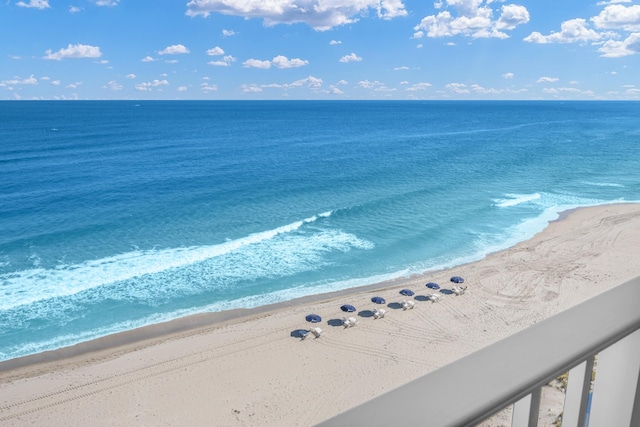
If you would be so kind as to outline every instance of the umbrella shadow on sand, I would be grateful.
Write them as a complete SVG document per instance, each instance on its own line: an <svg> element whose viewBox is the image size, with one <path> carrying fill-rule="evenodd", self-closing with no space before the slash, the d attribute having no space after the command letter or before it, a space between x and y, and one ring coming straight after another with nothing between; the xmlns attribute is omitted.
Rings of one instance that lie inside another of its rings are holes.
<svg viewBox="0 0 640 427"><path fill-rule="evenodd" d="M343 326L343 320L341 319L337 319L337 318L335 319L331 319L327 321L327 324L332 327Z"/></svg>
<svg viewBox="0 0 640 427"><path fill-rule="evenodd" d="M302 339L305 338L308 333L309 332L305 329L297 329L292 331L291 330L290 336L296 338Z"/></svg>
<svg viewBox="0 0 640 427"><path fill-rule="evenodd" d="M429 297L428 297L424 295L419 295L414 297L415 300L423 302L427 302L430 301Z"/></svg>
<svg viewBox="0 0 640 427"><path fill-rule="evenodd" d="M371 310L363 310L358 313L358 316L365 318L373 317L374 315L373 311Z"/></svg>
<svg viewBox="0 0 640 427"><path fill-rule="evenodd" d="M402 304L397 302L393 302L386 305L391 309L395 309L393 310L401 309L403 308Z"/></svg>
<svg viewBox="0 0 640 427"><path fill-rule="evenodd" d="M452 290L448 289L440 289L440 293L447 295L452 295L454 292Z"/></svg>

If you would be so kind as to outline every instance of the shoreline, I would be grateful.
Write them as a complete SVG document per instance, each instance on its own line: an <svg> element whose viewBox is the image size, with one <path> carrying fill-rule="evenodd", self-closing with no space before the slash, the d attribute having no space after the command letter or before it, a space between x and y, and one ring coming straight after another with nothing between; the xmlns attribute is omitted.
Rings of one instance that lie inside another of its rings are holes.
<svg viewBox="0 0 640 427"><path fill-rule="evenodd" d="M213 327L229 323L246 321L288 308L314 303L331 301L354 294L368 293L373 291L401 287L418 280L426 281L428 277L447 272L453 275L456 269L478 263L494 254L508 251L533 239L539 234L543 233L553 224L566 220L572 213L586 209L614 206L619 204L606 204L594 206L574 208L559 212L557 218L549 222L547 226L530 239L520 242L513 246L487 255L482 259L450 268L419 273L372 284L319 294L308 295L290 300L251 308L240 308L216 312L199 313L111 334L57 349L50 350L0 361L0 373L31 366L58 362L87 355L92 353L105 351L117 353L121 351L126 351L126 347L136 347L144 343L150 343L176 335L194 332L200 329ZM623 205L635 205L635 203L619 203Z"/></svg>
<svg viewBox="0 0 640 427"><path fill-rule="evenodd" d="M328 294L314 295L254 309L195 315L94 340L84 354L67 354L55 349L58 360L40 361L7 369L8 363L21 358L0 362L0 420L14 425L51 424L72 425L204 425L263 426L282 425L305 426L314 424L419 377L640 275L640 258L635 254L640 236L640 204L623 203L580 208L559 217L533 238L465 265ZM392 306L404 298L397 291L407 286L421 296L430 293L425 281L434 281L448 289L451 275L463 276L468 289L464 296L444 295L437 305L416 297L415 309L405 311ZM390 302L386 317L376 320L363 313L374 308L371 297L378 294ZM347 303L357 306L358 327L342 328L340 305ZM325 333L319 338L293 339L293 331L319 325ZM323 316L322 324L307 324L303 316L312 312Z"/></svg>

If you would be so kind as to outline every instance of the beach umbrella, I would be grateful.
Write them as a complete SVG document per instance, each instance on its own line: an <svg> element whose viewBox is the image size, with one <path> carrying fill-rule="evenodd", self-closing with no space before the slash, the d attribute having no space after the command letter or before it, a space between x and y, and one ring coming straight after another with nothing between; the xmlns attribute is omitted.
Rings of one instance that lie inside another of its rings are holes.
<svg viewBox="0 0 640 427"><path fill-rule="evenodd" d="M454 283L463 283L465 279L459 276L454 276L449 280Z"/></svg>
<svg viewBox="0 0 640 427"><path fill-rule="evenodd" d="M427 287L431 289L436 289L434 290L440 289L440 287L437 283L431 282L430 282L426 284L426 288Z"/></svg>
<svg viewBox="0 0 640 427"><path fill-rule="evenodd" d="M349 312L355 312L356 310L356 309L353 305L347 304L345 304L340 307L342 311Z"/></svg>
<svg viewBox="0 0 640 427"><path fill-rule="evenodd" d="M374 296L376 297L371 298L371 301L377 304L384 304L386 302L384 298L378 296Z"/></svg>
<svg viewBox="0 0 640 427"><path fill-rule="evenodd" d="M408 289L402 289L399 293L405 296L413 296L414 294L414 292L412 290Z"/></svg>
<svg viewBox="0 0 640 427"><path fill-rule="evenodd" d="M305 317L307 321L313 323L318 323L322 321L321 316L320 316L316 314L310 314Z"/></svg>

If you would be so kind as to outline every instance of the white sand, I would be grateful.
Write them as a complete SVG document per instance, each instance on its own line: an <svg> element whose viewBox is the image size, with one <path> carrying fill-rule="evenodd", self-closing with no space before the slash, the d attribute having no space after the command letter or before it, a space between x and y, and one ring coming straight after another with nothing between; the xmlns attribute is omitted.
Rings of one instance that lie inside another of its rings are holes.
<svg viewBox="0 0 640 427"><path fill-rule="evenodd" d="M0 371L0 425L70 425L309 426L394 388L640 275L640 257L636 254L640 235L640 204L619 204L576 210L527 242L474 263L386 285L385 289L362 288L345 293L280 305L276 309L172 334L50 362ZM348 329L333 325L344 315L338 308L347 302L362 310L375 308L369 298L379 294L389 303L403 300L397 290L408 286L419 296L429 293L424 283L432 280L450 288L449 276L464 276L469 289L463 296L445 295L438 304L417 299L415 310L388 309L385 319L358 316L359 325ZM301 341L289 335L293 330L310 327L303 317L311 311L322 316L323 337Z"/></svg>

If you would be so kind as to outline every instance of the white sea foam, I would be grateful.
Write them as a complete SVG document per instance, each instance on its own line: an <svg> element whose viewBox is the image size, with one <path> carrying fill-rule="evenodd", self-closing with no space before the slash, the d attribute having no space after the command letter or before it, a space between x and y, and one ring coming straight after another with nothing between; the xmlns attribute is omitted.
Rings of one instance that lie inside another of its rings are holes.
<svg viewBox="0 0 640 427"><path fill-rule="evenodd" d="M505 194L506 199L495 199L494 201L496 206L501 207L510 207L519 205L525 203L540 199L541 195L538 193L534 193L532 194Z"/></svg>
<svg viewBox="0 0 640 427"><path fill-rule="evenodd" d="M587 185L599 187L609 187L622 188L626 187L622 184L616 183L598 182L594 182L584 181L582 183L585 185Z"/></svg>
<svg viewBox="0 0 640 427"><path fill-rule="evenodd" d="M139 250L73 265L61 265L54 269L37 268L0 275L0 309L5 310L47 299L73 295L87 290L120 283L135 284L127 287L127 298L150 297L149 293L184 292L181 287L191 286L189 280L176 280L174 284L159 287L152 277L167 275L172 278L188 275L195 270L205 269L199 275L209 275L213 283L224 284L224 277L231 281L239 277L254 279L263 275L288 275L311 268L313 263L321 263L320 257L329 251L346 251L351 248L370 249L372 244L348 233L335 230L318 230L302 235L291 235L304 225L331 216L330 211L280 227L216 245L155 250Z"/></svg>

